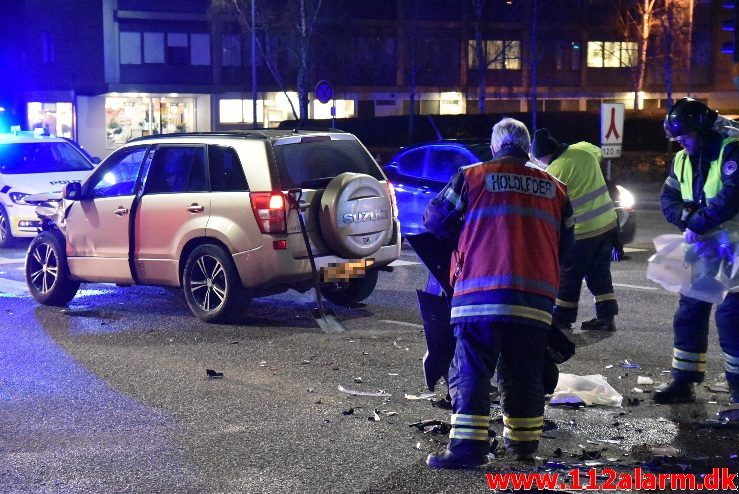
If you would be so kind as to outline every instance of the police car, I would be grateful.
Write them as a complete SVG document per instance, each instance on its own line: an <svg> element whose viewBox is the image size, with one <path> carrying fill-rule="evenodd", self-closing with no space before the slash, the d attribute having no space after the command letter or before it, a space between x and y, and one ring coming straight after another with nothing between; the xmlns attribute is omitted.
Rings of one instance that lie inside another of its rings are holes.
<svg viewBox="0 0 739 494"><path fill-rule="evenodd" d="M25 203L24 198L30 194L61 191L65 184L83 181L94 168L94 164L75 146L65 139L31 132L17 132L9 134L0 134L0 247L7 247L15 237L36 237L41 223L35 212L36 206Z"/></svg>

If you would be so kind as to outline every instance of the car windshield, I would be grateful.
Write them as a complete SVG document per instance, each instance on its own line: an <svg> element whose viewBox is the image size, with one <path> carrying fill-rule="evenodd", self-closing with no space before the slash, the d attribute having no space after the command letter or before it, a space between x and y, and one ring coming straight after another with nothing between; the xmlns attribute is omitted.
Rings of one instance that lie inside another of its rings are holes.
<svg viewBox="0 0 739 494"><path fill-rule="evenodd" d="M67 142L32 142L30 143L6 143L0 144L0 173L7 174L22 174L45 173L76 171L88 171L93 169L93 165L78 151Z"/></svg>
<svg viewBox="0 0 739 494"><path fill-rule="evenodd" d="M301 142L273 146L282 189L301 188L324 188L330 179L345 172L363 173L371 176L379 180L385 180L376 163L360 143L354 140L305 139Z"/></svg>

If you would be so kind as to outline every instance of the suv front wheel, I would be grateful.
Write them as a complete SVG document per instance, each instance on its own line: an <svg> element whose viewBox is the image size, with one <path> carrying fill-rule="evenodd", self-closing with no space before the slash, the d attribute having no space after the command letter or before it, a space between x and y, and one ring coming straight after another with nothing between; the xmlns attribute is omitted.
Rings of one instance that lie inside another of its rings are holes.
<svg viewBox="0 0 739 494"><path fill-rule="evenodd" d="M228 252L220 246L209 244L197 246L189 255L184 268L183 284L186 301L192 312L201 320L210 323L223 322L229 320L236 312L239 305L247 305L250 301L249 293L242 286L232 259Z"/></svg>
<svg viewBox="0 0 739 494"><path fill-rule="evenodd" d="M74 298L81 284L71 279L67 265L64 239L60 233L46 231L41 233L30 243L25 265L25 272L27 284L31 295L41 304L54 306L65 305Z"/></svg>
<svg viewBox="0 0 739 494"><path fill-rule="evenodd" d="M320 286L321 294L328 300L335 304L343 306L350 306L364 300L370 296L375 289L378 279L378 270L369 270L363 277L357 278L353 278L345 282L336 282L322 283Z"/></svg>

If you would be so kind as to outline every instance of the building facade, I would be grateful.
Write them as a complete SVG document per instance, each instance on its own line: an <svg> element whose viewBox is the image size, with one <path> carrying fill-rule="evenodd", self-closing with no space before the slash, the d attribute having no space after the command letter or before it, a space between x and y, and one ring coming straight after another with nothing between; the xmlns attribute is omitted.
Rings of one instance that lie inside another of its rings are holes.
<svg viewBox="0 0 739 494"><path fill-rule="evenodd" d="M233 15L212 9L210 0L24 0L9 8L6 18L15 20L5 40L2 70L8 73L0 88L22 128L43 127L52 133L76 139L94 155L104 156L129 139L153 133L222 130L251 127L255 119L259 126L273 126L293 116L298 107L297 81L302 63L309 95L308 118L398 116L410 113L433 114L528 111L535 103L539 111L597 110L601 102L624 102L627 108L664 108L669 87L674 98L691 94L722 110L739 114L739 94L732 83L733 62L720 51L728 36L722 32L723 2L716 0L674 0L680 27L673 30L673 47L667 56L665 12L656 12L647 53L647 65L643 86L635 102L632 82L637 64L638 44L627 39L615 18L614 2L607 0L322 0L306 56L297 54L301 40L288 32L293 11L273 7L297 3L256 0L257 54L252 65L252 38L247 25ZM313 90L319 81L330 81L332 100L322 104ZM484 8L475 12L476 2Z"/></svg>

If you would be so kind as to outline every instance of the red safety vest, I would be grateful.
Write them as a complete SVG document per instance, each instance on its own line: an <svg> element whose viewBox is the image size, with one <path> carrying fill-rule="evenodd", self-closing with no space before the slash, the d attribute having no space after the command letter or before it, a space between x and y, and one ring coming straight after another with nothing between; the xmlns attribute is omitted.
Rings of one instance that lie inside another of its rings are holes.
<svg viewBox="0 0 739 494"><path fill-rule="evenodd" d="M520 318L548 325L551 321L551 305L556 297L559 281L559 245L563 208L567 198L566 187L554 177L541 170L525 166L523 159L511 157L494 162L487 162L463 168L467 184L467 204L464 226L459 239L457 254L452 266L452 272L456 274L452 304L452 322L486 319L490 320Z"/></svg>

